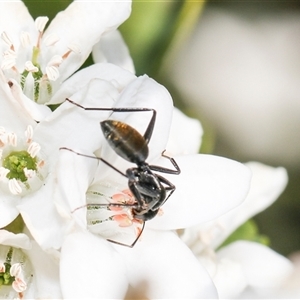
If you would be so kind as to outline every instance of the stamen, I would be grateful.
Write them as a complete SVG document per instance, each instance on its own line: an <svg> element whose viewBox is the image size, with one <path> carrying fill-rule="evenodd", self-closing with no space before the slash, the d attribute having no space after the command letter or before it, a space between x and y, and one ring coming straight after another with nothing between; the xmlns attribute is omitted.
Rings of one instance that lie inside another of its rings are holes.
<svg viewBox="0 0 300 300"><path fill-rule="evenodd" d="M22 193L22 189L20 185L16 179L14 178L9 180L8 185L10 192L14 195L18 195Z"/></svg>
<svg viewBox="0 0 300 300"><path fill-rule="evenodd" d="M10 275L15 277L19 277L21 275L22 271L22 267L20 263L16 263L12 265L10 271Z"/></svg>
<svg viewBox="0 0 300 300"><path fill-rule="evenodd" d="M45 44L48 48L48 46L52 46L58 42L59 40L59 36L57 34L53 33L49 35L43 39L43 44Z"/></svg>
<svg viewBox="0 0 300 300"><path fill-rule="evenodd" d="M36 175L36 171L31 169L24 168L24 173L27 179L31 179L35 177Z"/></svg>
<svg viewBox="0 0 300 300"><path fill-rule="evenodd" d="M52 81L56 81L59 77L59 71L57 67L53 66L47 66L46 69L47 77Z"/></svg>
<svg viewBox="0 0 300 300"><path fill-rule="evenodd" d="M40 16L42 17L37 17L35 21L35 25L37 30L41 33L43 32L46 25L49 20L49 18L45 16Z"/></svg>
<svg viewBox="0 0 300 300"><path fill-rule="evenodd" d="M63 58L59 55L54 55L48 63L47 66L57 66L57 67L63 62Z"/></svg>
<svg viewBox="0 0 300 300"><path fill-rule="evenodd" d="M14 277L14 282L13 280L12 286L15 291L19 293L23 292L27 289L27 285L23 277L23 269L21 264L20 263L16 263L11 266L10 273L11 276Z"/></svg>
<svg viewBox="0 0 300 300"><path fill-rule="evenodd" d="M81 53L81 51L80 47L76 44L72 43L74 44L69 44L68 47L68 49L77 54Z"/></svg>
<svg viewBox="0 0 300 300"><path fill-rule="evenodd" d="M45 166L45 162L46 161L42 160L38 162L37 165L38 169L39 169Z"/></svg>
<svg viewBox="0 0 300 300"><path fill-rule="evenodd" d="M9 36L7 32L3 31L5 32L2 32L1 37L4 42L10 47L10 49L14 51L15 50L13 44L11 37Z"/></svg>
<svg viewBox="0 0 300 300"><path fill-rule="evenodd" d="M21 32L21 34L20 39L22 47L25 48L31 45L31 43L30 34L27 32Z"/></svg>
<svg viewBox="0 0 300 300"><path fill-rule="evenodd" d="M26 283L22 278L18 277L16 279L15 277L15 281L12 284L13 289L17 292L20 293L24 292L27 288L27 284Z"/></svg>
<svg viewBox="0 0 300 300"><path fill-rule="evenodd" d="M0 126L0 136L6 133L6 131L4 127Z"/></svg>
<svg viewBox="0 0 300 300"><path fill-rule="evenodd" d="M3 55L3 59L1 65L1 69L5 70L10 69L14 67L16 63L16 58L17 56L15 51L10 49L6 51L4 51Z"/></svg>
<svg viewBox="0 0 300 300"><path fill-rule="evenodd" d="M4 127L0 128L0 147L4 147L8 142L8 136L4 128L2 128Z"/></svg>
<svg viewBox="0 0 300 300"><path fill-rule="evenodd" d="M34 158L36 157L36 156L39 152L41 148L41 147L38 143L34 142L32 142L29 146L27 150L27 151L33 159Z"/></svg>
<svg viewBox="0 0 300 300"><path fill-rule="evenodd" d="M6 268L4 263L2 261L0 264L0 273L5 273Z"/></svg>
<svg viewBox="0 0 300 300"><path fill-rule="evenodd" d="M51 59L48 63L46 69L46 73L49 80L54 81L60 76L58 68L59 66L63 61L63 59L61 56L57 55L56 55L51 58Z"/></svg>
<svg viewBox="0 0 300 300"><path fill-rule="evenodd" d="M17 136L16 134L12 132L13 133L9 133L8 136L8 144L9 144L15 147L16 145L17 147Z"/></svg>
<svg viewBox="0 0 300 300"><path fill-rule="evenodd" d="M2 167L0 167L0 181L3 181L6 177L7 179L7 176L10 171L9 169Z"/></svg>
<svg viewBox="0 0 300 300"><path fill-rule="evenodd" d="M35 20L35 24L36 28L39 32L39 34L36 46L38 48L40 48L40 43L43 33L45 27L49 19L48 17L39 17Z"/></svg>
<svg viewBox="0 0 300 300"><path fill-rule="evenodd" d="M5 260L0 263L0 267L2 264L3 266L0 270L0 299L23 299L24 296L23 293L27 288L32 276L32 267L30 263L24 254L21 250L16 248L10 247L4 245L0 245L0 256L6 255Z"/></svg>
<svg viewBox="0 0 300 300"><path fill-rule="evenodd" d="M29 125L26 130L25 132L26 142L27 143L31 143L33 136L33 127L30 125Z"/></svg>
<svg viewBox="0 0 300 300"><path fill-rule="evenodd" d="M26 61L24 66L27 71L30 72L38 72L39 70L36 66L35 67L31 61Z"/></svg>

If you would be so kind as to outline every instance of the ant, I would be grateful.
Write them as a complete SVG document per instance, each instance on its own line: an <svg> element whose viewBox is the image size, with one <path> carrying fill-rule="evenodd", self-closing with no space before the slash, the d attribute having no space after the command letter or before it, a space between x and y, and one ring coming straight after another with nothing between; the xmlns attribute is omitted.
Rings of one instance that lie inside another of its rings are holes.
<svg viewBox="0 0 300 300"><path fill-rule="evenodd" d="M79 153L65 147L59 148L73 152L78 155L91 158L96 159L101 161L120 174L128 179L128 187L135 200L135 204L116 204L118 203L105 204L109 206L130 207L131 213L134 219L144 224L132 245L128 245L107 239L109 241L123 246L133 247L141 235L146 221L153 219L157 215L160 208L168 199L175 190L176 187L168 180L155 172L179 175L181 170L174 159L164 154L164 150L162 156L170 160L175 169L169 169L161 166L149 165L146 161L149 153L148 144L152 135L156 118L156 111L151 108L99 108L85 107L67 98L67 101L84 110L93 110L119 112L152 112L152 116L143 136L134 128L127 124L120 121L107 119L99 123L105 138L112 149L122 158L137 165L135 167L127 169L125 174L102 158Z"/></svg>

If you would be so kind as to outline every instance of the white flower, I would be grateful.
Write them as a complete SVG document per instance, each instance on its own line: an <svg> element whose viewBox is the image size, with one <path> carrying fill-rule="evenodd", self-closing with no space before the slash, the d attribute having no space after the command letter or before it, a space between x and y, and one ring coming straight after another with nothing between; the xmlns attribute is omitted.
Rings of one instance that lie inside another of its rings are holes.
<svg viewBox="0 0 300 300"><path fill-rule="evenodd" d="M9 85L0 81L1 108L0 113L0 148L1 152L0 165L0 227L4 227L15 219L20 212L26 224L39 245L45 249L52 248L59 249L61 244L62 224L60 218L53 205L52 196L55 179L53 175L60 147L64 145L74 147L78 142L83 143L89 148L96 149L101 145L98 141L90 139L85 133L89 132L92 136L98 133L96 127L90 128L90 124L98 124L98 118L94 119L80 111L70 108L69 103L63 104L54 112L42 122L37 123L32 119L16 110L13 104L12 89L21 89L15 81L11 80Z"/></svg>
<svg viewBox="0 0 300 300"><path fill-rule="evenodd" d="M95 63L99 63L108 62L121 67L134 73L135 71L134 65L127 46L124 41L119 31L115 30L108 33L102 36L100 41L94 46L92 51L93 59Z"/></svg>
<svg viewBox="0 0 300 300"><path fill-rule="evenodd" d="M0 264L2 267L0 270L0 295L1 299L25 299L57 298L61 298L61 294L59 280L59 267L58 263L54 261L52 257L41 250L37 244L33 241L31 241L27 235L23 233L16 234L4 230L0 230Z"/></svg>
<svg viewBox="0 0 300 300"><path fill-rule="evenodd" d="M292 167L299 166L300 150L299 130L300 126L299 109L299 67L298 62L299 44L293 41L298 38L299 14L295 12L287 13L261 15L254 19L245 17L223 10L218 10L207 8L202 15L194 33L185 45L168 70L171 82L181 91L185 101L208 120L217 131L227 154L232 153L240 157L268 162L273 164L288 165Z"/></svg>
<svg viewBox="0 0 300 300"><path fill-rule="evenodd" d="M180 155L174 157L181 170L181 175L160 174L176 185L176 190L162 207L162 215L147 222L140 238L133 248L112 244L104 239L110 239L125 229L121 221L102 218L99 214L94 225L89 223L90 217L87 213L87 198L90 190L99 192L94 198L121 196L128 200L126 192L121 192L128 189L128 179L98 160L76 155L69 151L62 150L57 168L57 187L55 197L57 208L69 228L61 252L61 283L64 297L68 298L77 297L124 298L129 283L136 297L161 298L207 298L216 297L215 289L208 274L190 251L172 230L187 227L216 218L241 203L247 193L250 176L248 168L236 162L223 158L207 155ZM146 162L167 168L172 168L170 161L161 155L167 144L173 111L172 99L165 89L147 76L136 77L123 69L107 64L99 64L86 69L87 74L92 74L97 68L96 78L91 81L86 92L90 98L100 98L99 107L131 107L154 108L157 113L153 134L149 143L149 155ZM108 113L104 111L85 111L86 115L99 115L99 122L108 118L126 122L143 134L149 123L151 112ZM124 173L130 167L135 166L117 155L106 142L97 123L98 134L89 137L101 141L101 146L96 154ZM61 92L77 103L76 96L82 94L80 89L88 83L88 77L83 81L77 80L76 75L62 85ZM91 149L79 143L72 151L93 155ZM72 279L73 273L82 284L74 285ZM178 152L185 152L196 145L184 147ZM73 109L82 110L78 106L73 105ZM82 106L92 107L81 101ZM185 132L192 137L194 132ZM91 234L86 228L98 234ZM79 265L73 261L81 261ZM71 94L69 84L72 85Z"/></svg>
<svg viewBox="0 0 300 300"><path fill-rule="evenodd" d="M111 55L107 48L113 47L117 49L121 48L120 53L116 49L112 58L104 56L106 61L122 62L123 60L130 61L129 54L125 52L126 47L121 36L112 32L129 16L131 9L131 1L92 1L74 1L63 11L58 14L46 29L48 18L43 16L33 20L23 2L19 1L6 2L1 1L0 6L0 31L2 42L0 39L0 51L3 55L0 59L0 64L7 80L14 79L20 84L25 95L21 93L13 94L19 104L37 121L44 119L52 111L42 104L49 102L64 80L74 73L84 62L103 35L110 36L110 31L115 37L114 42L108 41L106 44L106 37L101 43L101 47L106 49L105 53ZM99 53L101 49L94 49L95 55ZM59 103L65 100L60 98Z"/></svg>
<svg viewBox="0 0 300 300"><path fill-rule="evenodd" d="M181 237L191 249L198 258L206 267L213 279L221 298L241 298L248 294L252 291L250 298L255 298L263 295L275 288L279 285L283 283L290 274L292 270L292 266L290 261L267 247L253 242L243 241L238 241L230 244L218 250L218 248L227 237L239 226L254 215L263 210L276 200L287 184L287 174L285 168L274 168L257 163L252 162L247 164L253 173L250 191L246 199L241 205L213 221L187 229L184 232Z"/></svg>

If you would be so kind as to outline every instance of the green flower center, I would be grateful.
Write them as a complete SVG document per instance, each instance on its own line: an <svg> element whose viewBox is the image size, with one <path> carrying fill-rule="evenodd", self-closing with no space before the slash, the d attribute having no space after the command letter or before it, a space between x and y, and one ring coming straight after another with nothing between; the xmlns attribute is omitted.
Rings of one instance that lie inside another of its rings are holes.
<svg viewBox="0 0 300 300"><path fill-rule="evenodd" d="M5 270L4 272L0 272L0 287L3 285L12 285L12 284L15 279L15 277L10 275L11 263L12 255L13 251L11 247L8 253L7 252L6 262L4 262Z"/></svg>
<svg viewBox="0 0 300 300"><path fill-rule="evenodd" d="M10 246L0 245L0 299L23 299L23 294L26 290L31 281L32 273L32 266L30 262L25 255L21 250Z"/></svg>
<svg viewBox="0 0 300 300"><path fill-rule="evenodd" d="M27 177L24 171L24 169L37 171L37 158L35 157L36 158L31 157L29 153L27 151L23 150L24 151L17 151L11 152L8 156L3 159L3 167L11 171L7 174L7 179L14 179L22 181L20 182L25 182L27 181Z"/></svg>
<svg viewBox="0 0 300 300"><path fill-rule="evenodd" d="M33 100L37 103L40 97L40 89L43 87L41 86L46 87L47 92L50 97L52 93L52 87L48 79L46 79L45 75L44 75L38 62L38 58L40 54L40 49L34 45L32 55L32 65L37 68L37 71L31 72L25 69L21 75L21 79L20 83L23 90L25 90L26 80L27 76L32 75L33 83L33 87L32 85L34 99Z"/></svg>

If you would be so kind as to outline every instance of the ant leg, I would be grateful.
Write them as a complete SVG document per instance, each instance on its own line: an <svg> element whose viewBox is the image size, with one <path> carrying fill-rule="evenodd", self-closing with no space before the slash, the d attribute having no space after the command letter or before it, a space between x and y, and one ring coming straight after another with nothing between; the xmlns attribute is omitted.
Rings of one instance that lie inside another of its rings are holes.
<svg viewBox="0 0 300 300"><path fill-rule="evenodd" d="M162 153L162 157L164 157L168 159L172 164L175 168L177 170L173 170L159 166L151 165L149 166L151 170L164 173L171 174L179 175L181 171L179 167L174 158L168 156L163 153L165 153L165 149Z"/></svg>
<svg viewBox="0 0 300 300"><path fill-rule="evenodd" d="M127 178L127 176L123 173L108 162L105 160L99 157L87 155L85 154L79 153L69 148L65 147L61 147L61 148L58 149L61 150L66 150L74 153L80 156L86 157L89 158L96 159L101 161L111 168L115 170L117 172L123 176Z"/></svg>
<svg viewBox="0 0 300 300"><path fill-rule="evenodd" d="M146 206L141 194L137 186L137 182L136 178L139 174L138 170L135 168L131 168L126 171L126 174L128 178L128 186L133 195L139 206L138 210L145 211L143 210L147 211L148 210L144 207Z"/></svg>
<svg viewBox="0 0 300 300"><path fill-rule="evenodd" d="M170 192L167 197L166 197L162 203L157 203L157 205L152 208L155 209L156 209L162 206L170 197L176 189L175 185L174 185L168 180L162 176L157 174L155 175L159 178L160 182L166 185L165 189L166 191L170 191Z"/></svg>
<svg viewBox="0 0 300 300"><path fill-rule="evenodd" d="M109 239L106 240L108 241L115 244L128 247L131 248L135 247L134 246L141 236L143 232L145 226L145 222L144 221L142 227L133 243L130 245L122 243Z"/></svg>
<svg viewBox="0 0 300 300"><path fill-rule="evenodd" d="M146 130L143 136L145 140L146 143L148 144L151 138L153 131L155 123L156 117L156 110L155 110L151 108L138 108L140 107L134 108L127 108L129 107L123 108L111 108L89 107L85 107L75 102L68 98L65 100L77 106L82 109L89 111L97 110L102 111L124 112L141 112L150 111L152 112L152 116L150 120Z"/></svg>

